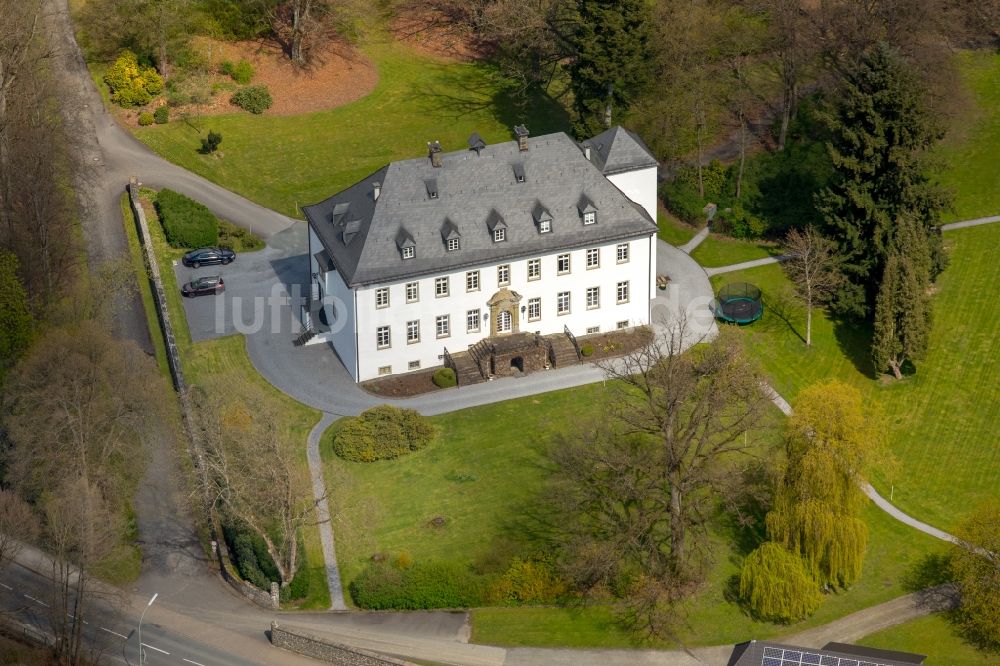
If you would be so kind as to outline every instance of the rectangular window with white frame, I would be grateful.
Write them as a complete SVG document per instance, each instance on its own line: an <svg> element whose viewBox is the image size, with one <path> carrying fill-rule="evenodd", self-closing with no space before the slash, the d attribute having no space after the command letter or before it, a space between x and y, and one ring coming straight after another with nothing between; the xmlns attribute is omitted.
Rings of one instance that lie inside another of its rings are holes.
<svg viewBox="0 0 1000 666"><path fill-rule="evenodd" d="M420 360L416 360L414 361L410 361L408 364L408 370L412 371L420 369L421 365L421 361Z"/></svg>
<svg viewBox="0 0 1000 666"><path fill-rule="evenodd" d="M436 328L436 338L442 338L450 336L450 315L438 315L435 320Z"/></svg>
<svg viewBox="0 0 1000 666"><path fill-rule="evenodd" d="M538 297L528 299L527 306L527 313L528 321L536 321L541 319L541 299Z"/></svg>
<svg viewBox="0 0 1000 666"><path fill-rule="evenodd" d="M435 296L439 298L449 296L449 277L440 277L435 279Z"/></svg>
<svg viewBox="0 0 1000 666"><path fill-rule="evenodd" d="M627 263L630 257L629 254L629 243L622 243L616 245L616 255L617 263Z"/></svg>
<svg viewBox="0 0 1000 666"><path fill-rule="evenodd" d="M570 292L561 292L557 294L557 314L562 315L569 314L571 305L570 296Z"/></svg>
<svg viewBox="0 0 1000 666"><path fill-rule="evenodd" d="M379 377L380 376L392 375L392 366L380 366L378 370Z"/></svg>
<svg viewBox="0 0 1000 666"><path fill-rule="evenodd" d="M388 308L390 303L389 296L389 288L376 288L375 294L376 308Z"/></svg>
<svg viewBox="0 0 1000 666"><path fill-rule="evenodd" d="M623 321L618 321L616 327L619 330L623 330L628 328L629 326L629 321L627 320L621 320Z"/></svg>
<svg viewBox="0 0 1000 666"><path fill-rule="evenodd" d="M390 326L386 325L385 326L381 326L376 329L376 340L378 349L382 349L389 348L391 345Z"/></svg>
<svg viewBox="0 0 1000 666"><path fill-rule="evenodd" d="M451 238L447 240L446 248L449 252L458 250L460 246L460 240L457 238Z"/></svg>
<svg viewBox="0 0 1000 666"><path fill-rule="evenodd" d="M600 250L597 248L591 248L586 251L586 268L589 270L599 268L600 264Z"/></svg>
<svg viewBox="0 0 1000 666"><path fill-rule="evenodd" d="M480 330L480 322L481 314L480 309L475 309L467 311L467 333L478 333Z"/></svg>
<svg viewBox="0 0 1000 666"><path fill-rule="evenodd" d="M509 263L504 265L499 265L497 269L498 281L498 286L509 286L510 282L510 267Z"/></svg>
<svg viewBox="0 0 1000 666"><path fill-rule="evenodd" d="M527 280L538 280L541 276L541 258L536 258L527 260Z"/></svg>
<svg viewBox="0 0 1000 666"><path fill-rule="evenodd" d="M551 220L541 220L539 223L539 233L547 233L551 232Z"/></svg>
<svg viewBox="0 0 1000 666"><path fill-rule="evenodd" d="M589 287L586 292L586 305L587 309L594 309L600 307L600 292L599 287Z"/></svg>
<svg viewBox="0 0 1000 666"><path fill-rule="evenodd" d="M480 272L476 270L474 271L470 271L466 273L466 286L467 292L472 292L479 291L480 287Z"/></svg>
<svg viewBox="0 0 1000 666"><path fill-rule="evenodd" d="M561 275L570 273L570 254L562 254L557 256L557 274Z"/></svg>
<svg viewBox="0 0 1000 666"><path fill-rule="evenodd" d="M415 254L415 248L411 246L407 246L402 248L402 259L410 259L414 258Z"/></svg>
<svg viewBox="0 0 1000 666"><path fill-rule="evenodd" d="M412 282L405 285L406 301L408 303L419 302L419 282Z"/></svg>
<svg viewBox="0 0 1000 666"><path fill-rule="evenodd" d="M497 243L504 242L506 238L506 228L499 227L494 229L493 236L494 234L494 242Z"/></svg>
<svg viewBox="0 0 1000 666"><path fill-rule="evenodd" d="M617 295L617 303L620 304L627 303L629 300L629 281L623 281L617 283L616 289Z"/></svg>
<svg viewBox="0 0 1000 666"><path fill-rule="evenodd" d="M412 344L419 343L420 339L420 324L419 320L414 320L406 322L407 338L407 343Z"/></svg>
<svg viewBox="0 0 1000 666"><path fill-rule="evenodd" d="M596 334L600 332L600 327L598 326L592 326L594 327L589 327L585 330L587 335Z"/></svg>
<svg viewBox="0 0 1000 666"><path fill-rule="evenodd" d="M584 225L590 225L596 223L596 213L593 211L589 211L584 214L583 219Z"/></svg>

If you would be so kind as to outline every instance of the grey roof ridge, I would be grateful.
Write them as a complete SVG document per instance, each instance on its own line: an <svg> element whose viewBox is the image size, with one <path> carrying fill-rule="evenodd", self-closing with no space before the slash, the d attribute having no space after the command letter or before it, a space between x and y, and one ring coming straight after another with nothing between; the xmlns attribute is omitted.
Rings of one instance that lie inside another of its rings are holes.
<svg viewBox="0 0 1000 666"><path fill-rule="evenodd" d="M483 266L484 262L480 259L469 259L471 260L455 264L445 271L428 269L406 273L402 273L390 280L353 280L346 283L348 287L368 286L378 284L394 283L413 278L425 277L433 275L439 275L443 272L451 273L475 266ZM521 259L536 258L540 256L538 252L521 252L499 255L489 259L490 264L499 264L505 261L516 261ZM604 238L600 242L607 243L629 239L643 238L657 235L657 230L652 230L642 233L633 233L610 235ZM562 246L556 250L547 252L547 254L557 254L595 246L595 241L588 242Z"/></svg>

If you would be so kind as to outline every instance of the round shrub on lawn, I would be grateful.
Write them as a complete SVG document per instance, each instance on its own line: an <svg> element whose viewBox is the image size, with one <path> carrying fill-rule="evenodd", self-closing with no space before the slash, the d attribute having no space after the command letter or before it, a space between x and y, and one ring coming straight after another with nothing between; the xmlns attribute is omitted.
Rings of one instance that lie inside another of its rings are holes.
<svg viewBox="0 0 1000 666"><path fill-rule="evenodd" d="M593 345L587 343L581 346L581 355L585 357L589 357L593 355L594 351Z"/></svg>
<svg viewBox="0 0 1000 666"><path fill-rule="evenodd" d="M435 385L441 388L453 387L457 385L457 379L454 370L450 368L445 367L437 370L434 374L432 380Z"/></svg>
<svg viewBox="0 0 1000 666"><path fill-rule="evenodd" d="M166 105L162 105L155 110L153 114L153 118L156 124L164 124L168 123L169 119L169 107Z"/></svg>
<svg viewBox="0 0 1000 666"><path fill-rule="evenodd" d="M138 117L138 124L141 126L148 126L153 124L154 120L154 115L149 112L141 112Z"/></svg>
<svg viewBox="0 0 1000 666"><path fill-rule="evenodd" d="M335 435L333 442L333 449L338 456L344 459L357 462L369 462L377 460L392 459L425 447L434 436L433 426L415 410L398 408L388 405L382 405L367 410L357 417L347 420Z"/></svg>
<svg viewBox="0 0 1000 666"><path fill-rule="evenodd" d="M231 99L232 103L249 112L256 114L260 114L272 106L273 101L270 93L267 87L262 85L244 87L235 92Z"/></svg>

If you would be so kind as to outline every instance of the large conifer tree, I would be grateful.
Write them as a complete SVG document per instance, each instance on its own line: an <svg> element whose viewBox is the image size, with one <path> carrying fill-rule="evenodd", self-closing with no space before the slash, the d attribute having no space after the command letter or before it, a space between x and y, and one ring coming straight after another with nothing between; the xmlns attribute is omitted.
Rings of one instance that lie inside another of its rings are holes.
<svg viewBox="0 0 1000 666"><path fill-rule="evenodd" d="M823 117L832 134L828 147L835 169L834 183L817 195L817 207L823 218L827 235L835 241L844 260L842 271L846 280L832 304L840 314L855 317L871 317L887 259L895 221L906 217L918 222L930 246L932 278L944 267L944 261L936 228L940 214L950 201L947 193L927 178L926 157L928 151L944 134L926 104L924 91L920 80L888 45L880 44L861 56L853 70L847 72L834 109Z"/></svg>
<svg viewBox="0 0 1000 666"><path fill-rule="evenodd" d="M571 85L574 96L574 109L577 116L575 128L579 138L592 136L606 129L606 110L609 103L615 116L627 110L635 97L649 81L651 70L651 17L648 3L643 0L579 0L577 4L578 12L578 26L571 40L574 50L574 59L570 69Z"/></svg>

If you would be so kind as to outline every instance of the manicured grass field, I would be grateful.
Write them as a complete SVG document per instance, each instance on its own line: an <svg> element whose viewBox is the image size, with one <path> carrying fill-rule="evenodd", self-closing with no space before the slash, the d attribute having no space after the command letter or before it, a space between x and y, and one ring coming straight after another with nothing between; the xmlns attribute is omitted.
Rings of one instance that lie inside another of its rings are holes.
<svg viewBox="0 0 1000 666"><path fill-rule="evenodd" d="M690 255L704 267L719 267L764 258L781 254L781 250L779 246L771 242L763 241L744 241L717 234L711 233Z"/></svg>
<svg viewBox="0 0 1000 666"><path fill-rule="evenodd" d="M334 110L293 116L239 114L174 120L166 125L137 129L138 138L169 160L275 210L300 217L299 206L323 200L392 160L417 157L425 153L427 141L440 140L445 150L464 149L471 133L477 130L488 143L512 139L512 125L525 123L534 136L567 128L568 122L563 109L549 98L531 99L522 113L497 87L490 65L437 61L397 42L372 41L363 50L376 64L381 79L372 93L362 99ZM219 154L207 156L195 152L210 128L223 136Z"/></svg>
<svg viewBox="0 0 1000 666"><path fill-rule="evenodd" d="M525 541L522 517L541 487L544 476L544 448L551 434L571 427L579 410L603 400L607 389L597 384L459 411L431 418L441 434L428 448L393 461L350 463L338 459L330 449L332 429L324 439L322 449L335 505L343 508L335 529L342 579L347 585L378 552L392 556L406 550L416 561L445 559L466 564L480 563L517 553ZM643 642L614 623L612 608L604 605L579 608L526 607L476 609L473 614L474 639L478 642L508 645L635 646ZM874 509L865 513L872 532L870 552L862 580L848 593L831 596L813 618L794 629L819 624L904 593L898 582L918 558L936 546L932 540L890 519ZM732 540L715 533L710 550L715 559L706 587L690 602L688 628L681 633L684 642L701 645L735 642L749 636L772 636L787 632L787 627L754 622L725 597L732 576L737 573L743 555L733 550ZM438 515L448 519L444 528L433 528L429 521ZM776 429L764 441L775 441L779 434Z"/></svg>
<svg viewBox="0 0 1000 666"><path fill-rule="evenodd" d="M145 206L154 249L160 265L169 312L180 351L184 373L189 384L195 385L209 377L222 382L234 397L238 397L243 387L259 388L260 393L254 391L252 395L266 395L276 406L275 412L281 416L280 430L292 448L300 451L299 463L306 467L306 439L309 431L319 419L319 413L282 393L265 381L252 365L247 354L243 336L237 335L195 343L191 342L179 288L171 264L184 251L170 248L167 244L152 206ZM307 597L295 603L295 607L306 609L325 609L329 607L330 599L318 527L310 526L303 530L305 565L303 570L309 579L309 588ZM302 492L311 494L311 488L303 488Z"/></svg>
<svg viewBox="0 0 1000 666"><path fill-rule="evenodd" d="M885 649L903 651L926 655L925 666L977 666L1000 663L1000 654L983 652L966 642L956 634L953 626L943 616L935 614L914 620L868 636L855 642L860 645Z"/></svg>
<svg viewBox="0 0 1000 666"><path fill-rule="evenodd" d="M996 445L997 422L1000 417L1000 362L995 341L1000 322L1000 311L992 302L994 285L1000 280L1000 262L996 262L995 249L1000 240L1000 224L949 232L945 236L952 264L939 279L934 304L935 323L926 360L917 364L917 373L898 383L875 377L869 354L870 330L832 321L819 311L814 313L813 348L807 350L799 336L804 336L804 308L789 293L791 288L780 267L770 266L712 278L715 288L728 281L750 281L763 288L766 309L763 320L746 328L748 347L765 367L778 391L792 400L802 387L826 377L838 377L861 388L868 397L881 403L888 414L891 446L900 464L895 473L874 481L879 489L904 511L946 530L954 527L980 500L1000 494L1000 450Z"/></svg>
<svg viewBox="0 0 1000 666"><path fill-rule="evenodd" d="M966 219L1000 214L1000 172L995 167L996 156L1000 150L1000 89L1000 56L994 51L985 49L977 51L963 51L956 56L959 70L969 92L970 106L961 111L939 151L946 165L940 174L941 182L955 192L955 211L946 216L947 221Z"/></svg>

